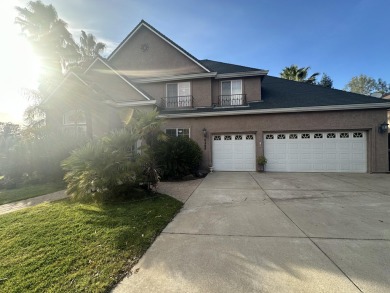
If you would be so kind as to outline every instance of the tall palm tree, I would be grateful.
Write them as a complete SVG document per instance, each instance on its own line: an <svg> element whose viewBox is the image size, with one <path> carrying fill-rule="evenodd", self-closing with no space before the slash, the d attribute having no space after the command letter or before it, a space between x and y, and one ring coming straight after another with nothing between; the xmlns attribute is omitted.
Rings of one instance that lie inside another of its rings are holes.
<svg viewBox="0 0 390 293"><path fill-rule="evenodd" d="M106 49L106 45L102 42L97 42L95 37L92 33L87 34L86 32L82 30L81 32L80 41L80 50L83 62L89 61L92 60L98 56Z"/></svg>
<svg viewBox="0 0 390 293"><path fill-rule="evenodd" d="M70 32L68 31L66 22L59 18L56 9L51 5L46 5L39 1L30 1L26 8L16 7L18 14L15 20L16 24L20 25L23 33L33 46L35 52L41 59L44 65L45 72L44 73L45 77L55 74L62 73L68 63L77 59L78 58L77 45L74 41Z"/></svg>
<svg viewBox="0 0 390 293"><path fill-rule="evenodd" d="M23 33L32 46L36 55L40 58L42 65L42 72L39 78L39 86L38 90L25 89L25 94L34 104L25 111L25 120L28 125L28 129L34 132L39 130L45 123L45 113L41 107L41 103L54 88L62 77L68 65L75 62L79 59L78 47L67 27L67 23L58 17L56 9L51 5L46 5L39 1L29 1L26 7L16 7L18 14L14 22L19 25Z"/></svg>
<svg viewBox="0 0 390 293"><path fill-rule="evenodd" d="M310 67L304 67L300 68L299 69L297 65L292 65L288 67L285 67L283 70L280 74L281 77L285 79L314 84L319 73L315 73L310 76L307 78Z"/></svg>

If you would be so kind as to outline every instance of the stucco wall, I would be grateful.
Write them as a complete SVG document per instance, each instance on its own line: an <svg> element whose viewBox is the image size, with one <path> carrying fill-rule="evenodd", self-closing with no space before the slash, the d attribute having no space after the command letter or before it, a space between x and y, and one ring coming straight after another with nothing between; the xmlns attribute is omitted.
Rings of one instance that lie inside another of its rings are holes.
<svg viewBox="0 0 390 293"><path fill-rule="evenodd" d="M261 81L260 77L244 77L246 78L224 79L217 79L212 81L212 98L213 96L212 103L214 104L218 104L218 96L221 95L221 81L230 80L242 80L242 90L243 94L247 94L246 95L247 102L260 101L261 99Z"/></svg>
<svg viewBox="0 0 390 293"><path fill-rule="evenodd" d="M154 33L145 27L141 27L109 61L124 75L130 78L143 77L149 77L169 75L174 75L207 72L186 56L178 51L173 47ZM148 49L144 51L142 49L142 45L147 45Z"/></svg>
<svg viewBox="0 0 390 293"><path fill-rule="evenodd" d="M260 101L261 99L261 84L260 77L251 77L243 79L243 93L246 94L247 102Z"/></svg>
<svg viewBox="0 0 390 293"><path fill-rule="evenodd" d="M378 133L378 125L383 122L387 115L386 110L356 110L354 111L313 112L301 113L297 113L250 115L215 117L169 119L163 128L190 128L191 138L195 140L201 147L203 151L203 168L206 168L212 164L211 151L211 137L213 134L226 133L240 133L250 132L256 134L256 156L260 155L264 153L263 144L263 132L322 131L363 130L367 131L368 137L368 168L369 172L387 172L388 170L387 135ZM204 150L204 140L202 131L203 127L207 129L208 133L206 144L206 150Z"/></svg>

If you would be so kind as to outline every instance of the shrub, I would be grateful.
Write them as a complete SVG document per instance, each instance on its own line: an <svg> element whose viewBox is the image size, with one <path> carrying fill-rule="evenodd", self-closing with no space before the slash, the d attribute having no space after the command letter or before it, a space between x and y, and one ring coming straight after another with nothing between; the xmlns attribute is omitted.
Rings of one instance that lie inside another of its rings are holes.
<svg viewBox="0 0 390 293"><path fill-rule="evenodd" d="M177 179L196 172L201 162L202 156L202 152L198 144L190 138L182 137L172 137L165 141L161 142L153 149L156 160L161 170L161 174L163 178L168 179L176 178Z"/></svg>
<svg viewBox="0 0 390 293"><path fill-rule="evenodd" d="M62 134L48 134L43 137L39 138L21 139L13 145L8 148L2 153L0 165L0 174L4 175L3 187L14 187L26 183L42 183L62 179L64 173L61 167L61 161L70 155L70 151L86 142L86 137L81 138L67 135Z"/></svg>

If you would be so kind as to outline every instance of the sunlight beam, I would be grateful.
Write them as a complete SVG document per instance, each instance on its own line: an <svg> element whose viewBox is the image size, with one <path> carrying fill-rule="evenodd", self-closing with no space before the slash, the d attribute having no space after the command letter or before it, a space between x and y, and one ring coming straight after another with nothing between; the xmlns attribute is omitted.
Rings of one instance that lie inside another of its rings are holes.
<svg viewBox="0 0 390 293"><path fill-rule="evenodd" d="M13 22L17 14L14 4L6 1L0 3L0 25L2 28L2 36L3 40L0 50L2 58L2 65L0 69L0 121L10 121L14 123L22 123L24 110L30 104L24 94L24 89L37 89L41 65L39 60L34 54L30 44L20 33L20 28Z"/></svg>

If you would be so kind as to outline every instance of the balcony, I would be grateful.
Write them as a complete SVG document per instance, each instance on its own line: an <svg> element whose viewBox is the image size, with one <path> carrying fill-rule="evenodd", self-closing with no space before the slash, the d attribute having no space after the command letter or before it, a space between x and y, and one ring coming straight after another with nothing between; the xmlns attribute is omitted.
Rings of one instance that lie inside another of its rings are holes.
<svg viewBox="0 0 390 293"><path fill-rule="evenodd" d="M218 96L218 106L222 107L237 106L241 106L246 105L246 94L234 94L232 95L222 95Z"/></svg>
<svg viewBox="0 0 390 293"><path fill-rule="evenodd" d="M193 108L193 96L189 95L191 96L183 96L169 97L165 97L161 99L161 105L160 103L161 108L166 109L184 109Z"/></svg>

